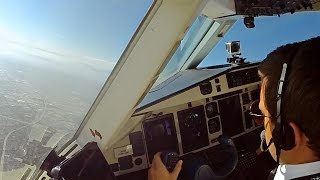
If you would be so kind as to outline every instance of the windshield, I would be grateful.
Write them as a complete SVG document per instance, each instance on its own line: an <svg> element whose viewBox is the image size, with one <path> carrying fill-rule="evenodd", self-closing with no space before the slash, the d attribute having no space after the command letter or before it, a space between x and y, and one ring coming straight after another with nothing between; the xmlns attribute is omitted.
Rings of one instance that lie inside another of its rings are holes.
<svg viewBox="0 0 320 180"><path fill-rule="evenodd" d="M180 43L180 44L171 58L169 62L159 76L159 77L154 85L154 87L167 79L172 76L180 70L185 63L189 59L191 55L199 45L199 44L204 37L207 33L210 28L213 28L213 33L217 30L220 25L220 24L214 21L210 18L204 17L205 16L200 16L196 18L196 19Z"/></svg>
<svg viewBox="0 0 320 180"><path fill-rule="evenodd" d="M151 5L151 0L126 1L112 0L108 1L100 0L93 1L79 0L72 0L66 1L62 0L48 1L33 0L25 1L11 0L0 2L0 125L0 168L1 172L0 179L19 179L31 173L47 153L57 146L62 145L70 139L78 128L129 41Z"/></svg>
<svg viewBox="0 0 320 180"><path fill-rule="evenodd" d="M280 16L264 17L259 17L255 19L255 28L251 29L246 28L243 23L243 19L239 19L223 38L216 46L203 60L198 67L201 68L216 65L227 64L228 52L227 54L225 43L233 41L241 41L241 47L242 57L247 58L246 61L254 62L263 60L269 53L278 47L286 44L306 40L320 35L320 12L299 12L301 13L289 14L285 14Z"/></svg>
<svg viewBox="0 0 320 180"><path fill-rule="evenodd" d="M279 46L287 43L305 40L312 37L318 36L320 31L320 12L299 12L301 13L289 14L285 14L280 16L262 17L257 17L255 20L255 28L251 29L245 27L242 17L235 22L231 20L219 20L215 21L205 16L200 15L195 20L166 66L153 86L154 90L157 86L183 69L194 68L191 64L196 64L198 68L202 68L216 65L227 64L228 53L227 53L225 45L226 42L237 41L241 42L242 57L246 58L247 61L254 62L264 59L267 54Z"/></svg>

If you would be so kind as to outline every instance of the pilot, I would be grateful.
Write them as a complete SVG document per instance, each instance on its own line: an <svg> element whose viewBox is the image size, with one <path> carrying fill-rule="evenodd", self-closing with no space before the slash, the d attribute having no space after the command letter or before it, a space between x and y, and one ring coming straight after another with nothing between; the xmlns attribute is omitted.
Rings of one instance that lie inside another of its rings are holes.
<svg viewBox="0 0 320 180"><path fill-rule="evenodd" d="M262 81L259 107L264 117L264 122L266 142L270 146L269 151L272 157L280 164L277 168L274 175L274 179L278 180L297 179L320 179L320 120L319 116L320 108L320 60L319 56L320 44L320 36L306 41L290 44L280 47L268 55L264 61L259 64L259 71Z"/></svg>
<svg viewBox="0 0 320 180"><path fill-rule="evenodd" d="M269 174L269 179L282 180L296 179L298 180L307 179L309 180L320 179L320 78L320 37L301 42L286 45L278 48L267 56L265 60L261 62L258 69L262 80L260 96L260 101L258 105L259 112L254 112L257 118L262 117L264 124L266 142L270 153L273 158L278 164L277 168ZM169 173L161 161L159 152L154 157L148 176L149 180L176 180L182 167L182 161L178 162L173 172Z"/></svg>

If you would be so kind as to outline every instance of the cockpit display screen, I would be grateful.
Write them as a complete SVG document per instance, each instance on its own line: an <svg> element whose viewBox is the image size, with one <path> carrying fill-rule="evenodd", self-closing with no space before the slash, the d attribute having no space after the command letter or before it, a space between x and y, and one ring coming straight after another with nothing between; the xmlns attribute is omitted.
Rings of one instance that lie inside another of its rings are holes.
<svg viewBox="0 0 320 180"><path fill-rule="evenodd" d="M165 115L148 120L143 123L145 138L148 153L149 161L151 162L155 153L157 152L164 151L172 151L179 152L178 149L178 143L176 131L173 114L167 114L169 115Z"/></svg>
<svg viewBox="0 0 320 180"><path fill-rule="evenodd" d="M243 132L244 130L243 122L242 117L242 110L240 102L240 97L241 96L237 95L236 96L232 96L218 101L218 103L220 111L220 116L222 125L223 133L229 136L233 136Z"/></svg>

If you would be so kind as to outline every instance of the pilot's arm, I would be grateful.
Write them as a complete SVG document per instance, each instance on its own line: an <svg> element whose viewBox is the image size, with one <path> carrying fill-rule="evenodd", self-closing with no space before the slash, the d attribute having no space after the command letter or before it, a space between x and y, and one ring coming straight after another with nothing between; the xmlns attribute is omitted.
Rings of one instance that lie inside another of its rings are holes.
<svg viewBox="0 0 320 180"><path fill-rule="evenodd" d="M182 164L182 160L179 160L174 169L171 173L167 170L165 166L161 160L160 155L161 153L157 152L154 156L151 167L148 172L148 180L176 180L180 172Z"/></svg>

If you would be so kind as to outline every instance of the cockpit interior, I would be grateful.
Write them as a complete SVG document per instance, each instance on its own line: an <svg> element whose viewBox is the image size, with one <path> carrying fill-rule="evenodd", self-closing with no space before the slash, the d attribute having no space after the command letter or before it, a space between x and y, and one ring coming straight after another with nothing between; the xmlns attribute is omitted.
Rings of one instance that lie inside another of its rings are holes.
<svg viewBox="0 0 320 180"><path fill-rule="evenodd" d="M60 180L64 179L77 180L95 179L108 180L118 179L119 180L148 179L148 172L154 156L157 152L172 152L185 162L203 160L207 162L217 175L217 179L250 179L246 174L256 172L253 178L266 179L276 164L268 153L259 156L257 152L261 143L260 133L264 129L263 125L256 122L250 116L250 104L260 98L261 80L258 73L259 60L246 59L241 53L240 42L235 40L226 44L228 56L225 64L202 67L197 67L208 54L225 36L237 20L243 22L243 28L255 29L255 20L267 16L281 16L286 13L294 15L305 11L319 13L320 1L316 0L154 0L147 13L111 73L75 135L67 142L58 148L48 150L38 144L39 148L49 152L41 158L41 162L37 164L25 159L24 162L35 168L30 168L19 174L21 180L37 179L42 180ZM188 179L188 168L183 166L180 179ZM198 23L191 27L194 22Z"/></svg>
<svg viewBox="0 0 320 180"><path fill-rule="evenodd" d="M194 155L204 158L216 168L216 171L221 171L221 178L239 179L239 175L234 172L240 173L256 164L257 160L256 150L260 147L260 134L263 128L261 124L256 123L249 114L250 104L260 98L260 78L257 72L257 67L259 63L248 63L248 64L237 66L228 65L224 66L215 66L202 69L181 71L172 77L153 88L150 91L141 102L129 120L134 123L127 135L120 137L118 141L104 152L108 164L109 170L113 172L117 179L147 179L147 173L155 153L169 151L178 153L180 159L187 159ZM226 135L232 139L236 149L237 155L233 157L217 139L222 135ZM230 161L226 167L223 163ZM270 167L276 164L271 162ZM87 176L91 177L99 178L95 176ZM220 166L224 169L220 170ZM70 172L70 167L67 166Z"/></svg>

